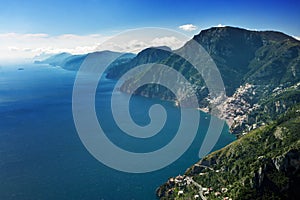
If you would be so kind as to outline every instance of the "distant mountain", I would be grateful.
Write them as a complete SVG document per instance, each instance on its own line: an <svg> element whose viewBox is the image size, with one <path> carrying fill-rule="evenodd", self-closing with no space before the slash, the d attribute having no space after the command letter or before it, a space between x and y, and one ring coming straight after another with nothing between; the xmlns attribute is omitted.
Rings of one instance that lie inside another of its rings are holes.
<svg viewBox="0 0 300 200"><path fill-rule="evenodd" d="M125 62L112 68L108 70L107 77L108 78L113 79L117 79L127 71L132 68L133 68L139 65L150 63L160 62L170 56L170 52L168 52L172 50L168 47L164 46L160 47L153 47L147 48L138 53L137 56L128 62Z"/></svg>
<svg viewBox="0 0 300 200"><path fill-rule="evenodd" d="M55 66L59 66L67 70L75 71L79 70L80 67L84 60L89 56L97 56L99 60L99 61L104 60L112 59L117 57L117 59L113 61L113 62L110 67L117 66L127 62L136 56L134 55L136 54L128 53L124 53L108 51L98 51L100 52L95 52L87 54L79 55L74 55L67 53L62 53L54 55L42 61L37 61L34 63L40 63L49 64ZM98 64L101 66L101 63Z"/></svg>
<svg viewBox="0 0 300 200"><path fill-rule="evenodd" d="M65 59L66 59L73 55L72 54L66 53L58 53L60 54L56 54L51 56L50 57L40 61L41 60L36 60L35 63L49 64L55 66L59 66L63 63Z"/></svg>

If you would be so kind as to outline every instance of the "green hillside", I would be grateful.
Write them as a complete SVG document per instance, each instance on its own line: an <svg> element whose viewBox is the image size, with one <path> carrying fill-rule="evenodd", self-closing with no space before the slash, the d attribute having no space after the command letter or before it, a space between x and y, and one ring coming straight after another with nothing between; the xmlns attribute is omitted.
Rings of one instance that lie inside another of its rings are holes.
<svg viewBox="0 0 300 200"><path fill-rule="evenodd" d="M185 175L192 178L203 187L213 189L206 196L207 199L222 199L226 197L234 199L297 199L300 194L299 188L300 184L300 104L291 108L284 114L271 124L252 131L246 135L222 149L212 153L187 170ZM192 185L183 185L175 184L171 185L169 181L158 189L158 193L161 199L192 199L199 191ZM184 191L184 195L177 196L179 190Z"/></svg>

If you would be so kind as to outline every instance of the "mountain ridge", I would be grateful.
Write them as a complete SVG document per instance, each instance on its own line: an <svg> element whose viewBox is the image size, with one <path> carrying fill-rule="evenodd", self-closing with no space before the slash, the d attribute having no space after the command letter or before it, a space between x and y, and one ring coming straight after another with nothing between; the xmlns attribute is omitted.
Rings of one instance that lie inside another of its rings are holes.
<svg viewBox="0 0 300 200"><path fill-rule="evenodd" d="M114 51L105 50L103 51L98 51L86 54L77 55L73 55L69 53L64 52L62 53L56 54L44 60L40 61L35 61L35 63L48 64L52 65L53 66L59 66L63 68L64 69L72 71L78 71L81 65L85 59L89 56L96 56L98 57L98 61L100 61L99 66L100 68L101 66L101 60L106 59L115 58L109 67L118 66L123 63L127 62L134 57L135 57L135 54L129 53L114 52Z"/></svg>

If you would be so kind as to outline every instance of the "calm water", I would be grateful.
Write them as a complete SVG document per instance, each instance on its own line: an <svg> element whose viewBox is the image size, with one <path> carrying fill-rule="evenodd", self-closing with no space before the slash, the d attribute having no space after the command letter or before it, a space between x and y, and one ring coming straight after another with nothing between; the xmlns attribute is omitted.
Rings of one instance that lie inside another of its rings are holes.
<svg viewBox="0 0 300 200"><path fill-rule="evenodd" d="M0 199L10 200L11 199L29 200L42 199L86 199L90 200L97 199L106 199L110 200L119 199L155 199L155 189L170 177L183 173L190 166L198 160L198 151L207 129L209 121L209 115L201 113L200 127L197 136L189 149L183 156L170 166L155 172L143 174L130 174L117 171L107 167L93 158L87 151L80 141L73 122L71 106L72 89L75 73L58 68L50 67L46 65L26 65L14 67L0 67ZM135 139L121 132L114 122L110 110L110 94L115 82L110 80L105 80L98 89L96 96L96 107L99 120L111 141L125 149L137 152L148 152L162 147L170 141L176 132L180 116L180 112L169 102L148 99L141 97L132 97L130 107L131 114L136 123L144 125L149 122L147 111L152 104L159 103L165 107L168 113L167 124L160 133L150 139ZM214 149L218 149L233 141L234 137L228 133L228 128L224 127L222 135ZM117 93L120 103L125 94ZM18 70L21 66L25 70Z"/></svg>

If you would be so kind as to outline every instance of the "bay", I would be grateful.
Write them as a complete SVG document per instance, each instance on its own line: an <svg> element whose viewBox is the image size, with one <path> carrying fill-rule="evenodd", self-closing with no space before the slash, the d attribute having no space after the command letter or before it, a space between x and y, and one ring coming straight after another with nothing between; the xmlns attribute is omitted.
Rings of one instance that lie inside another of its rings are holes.
<svg viewBox="0 0 300 200"><path fill-rule="evenodd" d="M151 200L156 199L155 189L166 181L169 177L184 173L187 168L199 160L198 152L209 124L210 115L202 112L197 135L189 149L177 161L162 169L151 173L135 174L117 171L106 166L94 158L85 148L79 138L73 121L72 110L72 91L76 72L67 71L60 68L46 65L20 65L16 66L0 66L0 199L13 200L18 199L22 200L49 199L106 199L110 200L119 199L138 199ZM140 125L147 125L150 121L148 111L152 104L162 104L168 113L166 125L160 133L148 139L133 138L123 133L115 123L111 114L110 103L111 92L116 82L112 80L104 79L98 86L95 102L98 120L112 142L124 149L135 152L150 152L163 147L173 138L176 132L180 118L179 109L170 102L136 96L131 96L130 107L130 112L134 121ZM224 126L222 134L213 150L220 149L236 139L228 131L228 127ZM117 97L121 105L126 94L118 92Z"/></svg>

